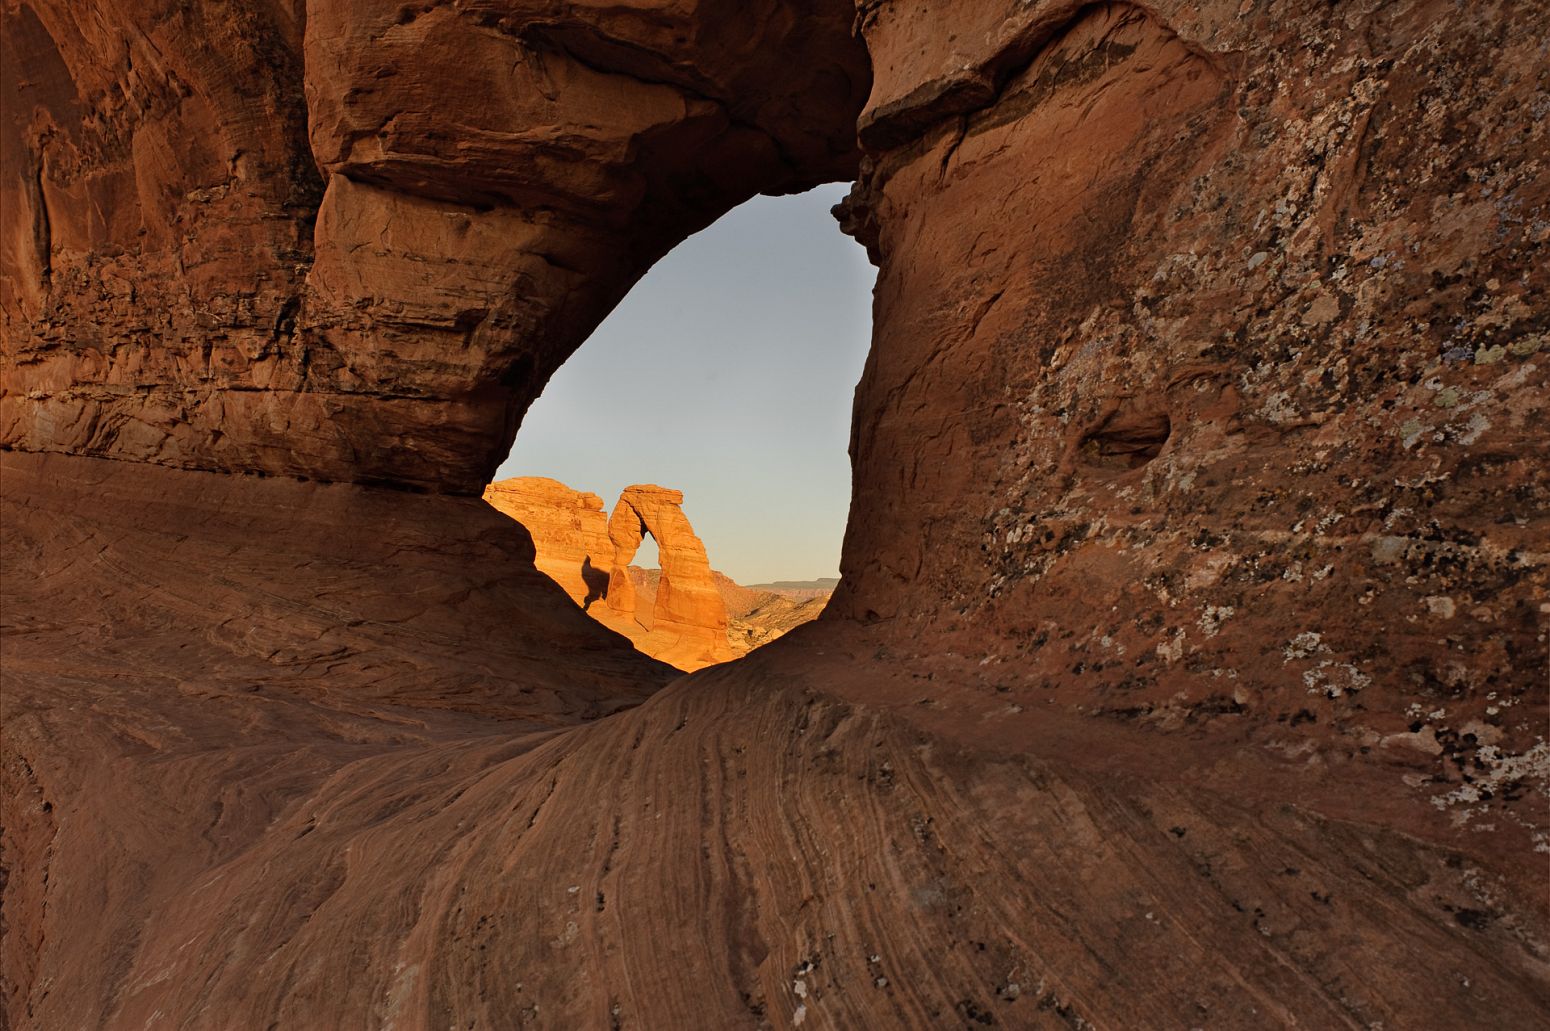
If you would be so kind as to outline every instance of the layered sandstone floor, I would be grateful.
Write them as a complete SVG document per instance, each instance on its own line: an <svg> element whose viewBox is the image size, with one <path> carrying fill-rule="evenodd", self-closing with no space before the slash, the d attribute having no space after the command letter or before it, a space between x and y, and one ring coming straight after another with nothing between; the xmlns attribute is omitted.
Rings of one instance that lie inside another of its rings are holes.
<svg viewBox="0 0 1550 1031"><path fill-rule="evenodd" d="M4 5L0 435L3 773L0 1008L6 1027L1540 1027L1550 1019L1550 468L1543 431L1550 419L1550 4L1176 0L1143 5L1033 0L665 0L661 3L9 0ZM855 399L852 504L838 588L822 618L737 661L684 677L595 624L536 565L531 537L478 498L545 381L658 256L748 196L855 180L840 216L879 267L873 347Z"/></svg>
<svg viewBox="0 0 1550 1031"><path fill-rule="evenodd" d="M1529 1026L1547 1005L1543 915L1533 898L1545 864L1501 809L1471 824L1427 803L1436 763L1423 749L1342 746L1244 718L1152 727L1074 714L1042 683L967 655L906 653L886 631L821 621L737 663L681 680L606 636L531 569L522 533L475 501L154 469L82 458L6 455L6 1012L13 1026L555 1026L855 1026L860 1023L1139 1026L1441 1026L1485 1013L1501 1026ZM513 634L510 611L553 615ZM294 529L287 543L264 532L277 513Z"/></svg>

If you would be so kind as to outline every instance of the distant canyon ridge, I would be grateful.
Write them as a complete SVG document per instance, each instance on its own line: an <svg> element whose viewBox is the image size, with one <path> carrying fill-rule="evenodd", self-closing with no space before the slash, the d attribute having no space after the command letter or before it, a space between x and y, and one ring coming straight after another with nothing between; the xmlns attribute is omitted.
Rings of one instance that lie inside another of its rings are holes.
<svg viewBox="0 0 1550 1031"><path fill-rule="evenodd" d="M636 485L625 488L611 515L603 510L602 497L545 477L514 477L490 484L483 499L529 531L536 551L535 565L600 624L628 638L638 651L688 672L730 660L781 637L795 627L819 617L833 592L838 580L788 581L744 587L710 566L707 551L682 509L683 492L654 485ZM646 533L657 542L661 569L646 569L632 563Z"/></svg>

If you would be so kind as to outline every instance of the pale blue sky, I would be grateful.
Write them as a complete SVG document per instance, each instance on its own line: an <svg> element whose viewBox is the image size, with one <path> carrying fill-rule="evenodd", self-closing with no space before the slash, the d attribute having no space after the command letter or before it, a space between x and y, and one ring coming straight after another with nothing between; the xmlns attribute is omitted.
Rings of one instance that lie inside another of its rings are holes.
<svg viewBox="0 0 1550 1031"><path fill-rule="evenodd" d="M713 566L742 583L835 576L849 503L850 471L847 451L853 393L869 346L871 292L875 276L862 248L840 233L829 211L849 187L833 184L796 197L756 197L682 244L653 268L552 380L528 414L499 476L544 475L601 495L610 510L623 487L653 482L685 492L684 510L705 543ZM640 564L655 565L655 553L648 540Z"/></svg>

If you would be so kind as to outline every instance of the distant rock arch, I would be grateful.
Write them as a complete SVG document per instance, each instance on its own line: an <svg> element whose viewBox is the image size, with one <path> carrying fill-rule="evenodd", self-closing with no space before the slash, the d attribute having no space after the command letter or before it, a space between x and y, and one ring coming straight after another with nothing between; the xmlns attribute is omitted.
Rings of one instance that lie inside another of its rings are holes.
<svg viewBox="0 0 1550 1031"><path fill-rule="evenodd" d="M525 527L533 540L535 568L559 585L581 607L606 626L629 638L640 651L687 671L730 660L737 655L728 637L729 616L705 547L682 510L683 492L646 483L624 489L611 515L603 510L601 497L544 477L517 477L488 485L484 500ZM630 567L647 532L658 543L660 571L650 611L640 612L641 598Z"/></svg>
<svg viewBox="0 0 1550 1031"><path fill-rule="evenodd" d="M624 489L608 521L608 535L614 551L606 602L617 614L638 620L636 590L628 570L646 533L650 533L658 545L661 574L649 627L654 634L676 635L680 652L700 651L708 662L724 661L733 657L727 638L727 614L704 547L682 509L683 492L645 483Z"/></svg>

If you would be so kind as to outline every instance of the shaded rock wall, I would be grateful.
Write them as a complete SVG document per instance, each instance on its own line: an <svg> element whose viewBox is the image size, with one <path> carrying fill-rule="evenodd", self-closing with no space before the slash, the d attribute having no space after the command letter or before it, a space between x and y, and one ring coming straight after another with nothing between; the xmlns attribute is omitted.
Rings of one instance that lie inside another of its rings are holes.
<svg viewBox="0 0 1550 1031"><path fill-rule="evenodd" d="M1454 5L914 3L869 7L862 24L878 77L860 126L868 157L843 217L879 263L875 345L858 391L853 440L855 490L835 617L875 621L906 650L927 633L936 647L982 653L1040 698L1089 714L1165 728L1224 721L1252 727L1279 748L1372 749L1375 761L1426 760L1411 803L1442 806L1528 849L1547 840L1535 807L1474 786L1542 764L1550 593L1550 468L1542 446L1550 399L1550 170L1547 166L1545 4Z"/></svg>
<svg viewBox="0 0 1550 1031"><path fill-rule="evenodd" d="M752 194L803 189L854 173L853 123L868 84L864 51L848 32L852 12L843 0L772 0L759 4L668 4L639 9L535 2L402 5L241 1L191 5L15 3L6 5L6 210L4 323L8 375L0 399L0 444L23 450L81 453L208 470L269 473L479 494L509 447L520 416L548 378L649 265L680 240Z"/></svg>
<svg viewBox="0 0 1550 1031"><path fill-rule="evenodd" d="M313 220L324 186L307 144L307 111L302 89L303 4L297 3L151 3L7 3L0 12L6 73L0 99L0 195L6 215L0 262L0 346L7 368L0 394L0 443L15 449L104 455L165 464L249 470L286 468L290 452L308 448L303 411L323 400L300 396L309 363L293 334L313 247Z"/></svg>

